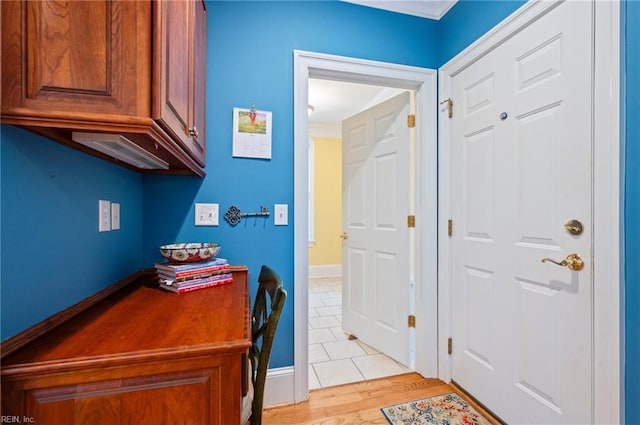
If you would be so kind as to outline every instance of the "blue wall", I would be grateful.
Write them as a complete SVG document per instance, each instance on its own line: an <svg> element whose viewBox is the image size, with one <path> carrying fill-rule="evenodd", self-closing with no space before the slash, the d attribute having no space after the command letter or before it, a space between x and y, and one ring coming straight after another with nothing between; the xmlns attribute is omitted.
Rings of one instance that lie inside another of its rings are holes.
<svg viewBox="0 0 640 425"><path fill-rule="evenodd" d="M141 175L63 146L15 127L3 125L1 129L1 167L0 171L2 220L1 235L2 268L0 272L2 318L1 323L2 340L19 332L114 283L118 280L140 269L143 265L141 248L142 184ZM98 233L98 202L99 198L121 203L121 230Z"/></svg>
<svg viewBox="0 0 640 425"><path fill-rule="evenodd" d="M438 36L439 66L443 65L457 54L484 34L526 2L522 0L462 0L455 4L440 20L438 24Z"/></svg>
<svg viewBox="0 0 640 425"><path fill-rule="evenodd" d="M625 371L625 398L627 423L637 422L636 412L632 412L640 400L640 308L640 272L637 267L640 263L640 226L638 220L640 213L640 125L638 118L640 114L640 1L624 2L623 27L626 32L626 49L623 53L626 60L626 68L624 72L626 76L623 106L626 110L624 131L625 137L624 211L623 209L625 228L624 234L625 254L623 270L625 278L625 328L625 356L626 360Z"/></svg>
<svg viewBox="0 0 640 425"><path fill-rule="evenodd" d="M261 264L268 264L280 273L289 292L289 299L280 323L270 365L276 367L292 365L294 349L293 330L293 228L293 50L297 49L433 68L438 65L436 50L436 22L340 2L211 2L207 4L208 24L207 178L145 177L144 190L145 229L143 245L146 265L158 259L156 246L173 241L201 240L219 242L223 246L220 255L233 263L248 265L254 293L255 281ZM258 110L272 111L272 160L232 158L232 109L236 107L249 108L254 101ZM273 226L273 219L245 219L235 229L222 220L219 227L194 227L193 206L195 202L219 202L221 217L230 205L235 205L245 212L257 211L262 204L272 211L275 203L289 204L289 226Z"/></svg>
<svg viewBox="0 0 640 425"><path fill-rule="evenodd" d="M281 273L291 297L281 322L271 368L293 364L293 61L292 50L299 49L432 68L440 66L522 4L518 1L459 1L440 22L436 22L338 2L235 2L208 2L207 177L142 176L9 126L1 126L0 173L1 262L2 340L63 309L140 268L150 266L159 259L157 245L180 240L218 241L223 245L221 256L248 266L253 281L262 263L268 263ZM627 406L640 399L640 315L640 273L635 268L640 257L640 227L633 220L640 216L640 130L637 117L640 113L640 54L640 2L627 2L626 23L626 94L625 183L623 211L627 224L623 235L626 252L624 260L626 311L625 381ZM271 161L231 158L231 120L233 107L250 107L253 101L258 109L273 111L273 157ZM222 215L232 203L247 213L275 203L289 203L289 226L274 227L272 219L246 219L234 229L222 220L219 227L194 227L192 204L196 202L219 202ZM97 233L97 199L111 200L122 203L122 231Z"/></svg>

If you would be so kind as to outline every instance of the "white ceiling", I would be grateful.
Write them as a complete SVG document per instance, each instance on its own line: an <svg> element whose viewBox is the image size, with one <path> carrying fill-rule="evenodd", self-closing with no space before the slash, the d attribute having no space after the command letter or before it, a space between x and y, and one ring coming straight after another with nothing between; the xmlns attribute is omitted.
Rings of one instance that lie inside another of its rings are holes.
<svg viewBox="0 0 640 425"><path fill-rule="evenodd" d="M343 1L391 11L431 19L440 19L458 0L374 0L343 0Z"/></svg>
<svg viewBox="0 0 640 425"><path fill-rule="evenodd" d="M315 109L309 116L310 137L341 137L340 125L343 120L399 93L401 90L369 85L341 82L331 80L309 79L309 102ZM400 0L343 0L351 3L432 19L440 19L458 0L412 0L408 1Z"/></svg>
<svg viewBox="0 0 640 425"><path fill-rule="evenodd" d="M309 78L309 104L313 106L315 110L309 115L309 121L317 123L330 124L339 122L380 102L387 99L400 92L400 90L385 87L354 83L350 83L338 81Z"/></svg>
<svg viewBox="0 0 640 425"><path fill-rule="evenodd" d="M341 124L343 120L386 100L403 91L400 89L339 81L310 78L308 85L308 97L309 103L314 109L308 116L311 137L324 137L341 138Z"/></svg>

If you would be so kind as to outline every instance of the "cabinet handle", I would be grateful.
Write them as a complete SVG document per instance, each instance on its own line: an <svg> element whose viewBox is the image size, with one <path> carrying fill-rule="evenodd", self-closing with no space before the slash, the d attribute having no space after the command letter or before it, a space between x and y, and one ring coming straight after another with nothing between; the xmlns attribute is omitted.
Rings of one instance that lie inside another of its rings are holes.
<svg viewBox="0 0 640 425"><path fill-rule="evenodd" d="M199 136L199 134L196 126L189 128L189 134L197 140L198 140Z"/></svg>

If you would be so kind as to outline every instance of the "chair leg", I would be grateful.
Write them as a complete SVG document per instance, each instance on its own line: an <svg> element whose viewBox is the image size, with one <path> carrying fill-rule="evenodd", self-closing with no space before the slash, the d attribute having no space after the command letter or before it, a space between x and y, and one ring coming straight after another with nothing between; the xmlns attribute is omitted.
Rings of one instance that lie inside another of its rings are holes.
<svg viewBox="0 0 640 425"><path fill-rule="evenodd" d="M262 417L261 413L256 415L252 414L250 418L250 425L261 425L262 421L261 422Z"/></svg>

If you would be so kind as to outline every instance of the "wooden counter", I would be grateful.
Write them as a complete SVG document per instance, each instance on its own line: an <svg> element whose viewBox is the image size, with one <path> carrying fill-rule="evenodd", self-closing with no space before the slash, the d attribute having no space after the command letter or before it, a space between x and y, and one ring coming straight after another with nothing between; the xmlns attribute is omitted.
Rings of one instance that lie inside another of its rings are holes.
<svg viewBox="0 0 640 425"><path fill-rule="evenodd" d="M235 267L233 271L234 283L181 294L171 293L141 282L126 287L33 342L4 358L2 362L2 415L33 419L33 423L49 425L147 424L152 425L170 424L225 425L239 423L243 356L251 345L249 299L246 267Z"/></svg>

